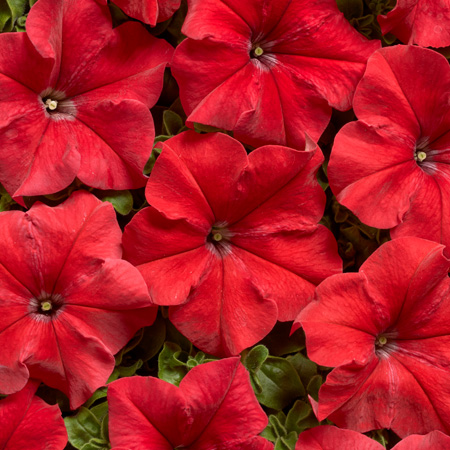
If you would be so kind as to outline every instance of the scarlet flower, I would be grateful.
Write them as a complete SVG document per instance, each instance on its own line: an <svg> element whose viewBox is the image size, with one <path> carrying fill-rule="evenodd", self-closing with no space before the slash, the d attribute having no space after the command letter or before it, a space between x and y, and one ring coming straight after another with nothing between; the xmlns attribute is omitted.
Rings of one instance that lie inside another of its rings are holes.
<svg viewBox="0 0 450 450"><path fill-rule="evenodd" d="M136 377L123 378L110 384L108 388L109 420L109 434L113 449L124 448L131 450L171 450L175 448L194 450L272 450L274 445L258 435L268 423L267 417L257 401L249 380L249 375L237 358L229 358L196 366L185 376L178 387L154 377Z"/></svg>
<svg viewBox="0 0 450 450"><path fill-rule="evenodd" d="M108 8L90 0L39 0L32 8L27 20L27 33L5 33L0 35L0 146L2 150L0 161L0 181L11 195L17 197L54 193L66 187L77 177L85 184L102 189L125 189L142 187L146 180L142 172L152 148L154 136L153 121L149 109L157 100L161 92L164 69L171 57L172 48L167 42L153 38L141 24L128 22L113 30Z"/></svg>
<svg viewBox="0 0 450 450"><path fill-rule="evenodd" d="M388 242L371 255L361 267L360 272L336 275L324 281L316 290L316 300L304 309L298 319L306 333L306 343L309 357L318 364L336 368L328 375L319 392L318 420L328 418L340 427L362 432L388 427L402 438L413 433L422 434L435 430L450 432L450 387L448 382L450 374L450 279L448 275L450 261L443 256L443 246L433 242L411 237L407 237Z"/></svg>
<svg viewBox="0 0 450 450"><path fill-rule="evenodd" d="M366 72L355 94L354 110L360 120L345 125L336 137L328 168L330 185L339 202L354 212L363 223L378 228L392 228L390 237L416 236L450 245L450 131L450 68L446 59L434 51L414 46L396 46L378 51L369 60Z"/></svg>
<svg viewBox="0 0 450 450"><path fill-rule="evenodd" d="M77 408L99 387L106 382L115 365L114 354L122 348L138 329L155 321L156 308L151 306L146 286L139 272L126 261L121 260L121 233L111 204L102 202L86 191L75 192L65 203L53 208L37 203L26 213L14 211L0 213L0 349L0 393L9 394L21 390L30 377L39 379L51 387L58 388L69 396L72 408Z"/></svg>
<svg viewBox="0 0 450 450"><path fill-rule="evenodd" d="M0 401L0 449L5 450L64 450L68 439L66 429L62 418L60 408L56 405L50 406L41 399L34 395L40 383L33 380L29 382L21 391L11 395Z"/></svg>
<svg viewBox="0 0 450 450"><path fill-rule="evenodd" d="M302 432L294 450L385 450L384 446L364 435L351 430L343 429L331 426L320 426ZM433 431L426 435L411 435L404 439L392 448L392 450L448 450L450 447L450 437L438 431Z"/></svg>
<svg viewBox="0 0 450 450"><path fill-rule="evenodd" d="M405 44L416 44L425 47L444 47L450 45L450 2L447 0L438 1L434 0L398 0L395 8L386 15L381 15L377 17L379 23L383 34L392 33Z"/></svg>
<svg viewBox="0 0 450 450"><path fill-rule="evenodd" d="M303 152L279 146L266 146L253 151L248 157L241 143L221 133L203 135L187 131L165 142L146 188L146 198L151 206L138 213L127 226L124 233L124 257L138 267L147 283L153 302L160 305L170 305L169 318L181 332L205 352L217 355L235 355L263 338L273 327L277 319L283 321L293 320L313 295L315 286L328 276L342 270L336 242L330 231L317 223L323 215L325 195L314 177L323 156L316 145L309 142Z"/></svg>
<svg viewBox="0 0 450 450"><path fill-rule="evenodd" d="M128 16L135 18L147 24L154 26L158 22L164 21L170 18L180 7L181 0L113 0L113 3L123 10ZM107 4L107 0L96 0L105 5Z"/></svg>
<svg viewBox="0 0 450 450"><path fill-rule="evenodd" d="M350 109L355 88L365 69L367 58L381 46L379 41L369 41L354 30L339 11L334 0L188 0L188 13L181 32L189 37L176 48L173 63L173 73L180 87L180 99L188 116L188 125L196 122L232 131L237 139L255 146L271 143L303 148L305 131L316 142L329 123L332 107L341 110Z"/></svg>

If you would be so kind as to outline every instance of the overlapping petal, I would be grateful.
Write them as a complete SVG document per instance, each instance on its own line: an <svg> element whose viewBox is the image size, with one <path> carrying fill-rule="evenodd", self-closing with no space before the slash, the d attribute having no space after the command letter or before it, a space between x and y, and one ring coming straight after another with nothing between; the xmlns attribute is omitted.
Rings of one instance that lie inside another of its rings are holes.
<svg viewBox="0 0 450 450"><path fill-rule="evenodd" d="M0 401L0 445L3 450L63 450L67 442L67 434L59 407L56 405L50 406L41 399L34 395L39 384L34 380L28 383L20 392L11 395Z"/></svg>
<svg viewBox="0 0 450 450"><path fill-rule="evenodd" d="M385 16L381 15L377 17L384 35L389 32L393 34L406 44L416 44L425 47L445 47L450 45L450 3L446 0L439 1L427 0L398 0L394 9Z"/></svg>
<svg viewBox="0 0 450 450"><path fill-rule="evenodd" d="M138 271L128 263L121 260L121 234L112 206L85 192L76 192L63 205L53 208L37 203L27 213L7 212L0 214L1 228L0 285L1 297L0 344L4 349L0 356L0 365L3 375L0 384L0 392L13 393L22 388L30 376L42 380L50 386L60 389L70 397L72 407L77 407L89 397L94 390L105 383L114 366L114 354L130 339L137 329L153 322L156 312L149 299L146 286Z"/></svg>
<svg viewBox="0 0 450 450"><path fill-rule="evenodd" d="M323 158L311 140L303 151L275 146L266 146L255 150L248 156L240 143L222 133L202 135L187 131L167 141L154 167L146 189L147 200L153 206L138 213L127 226L124 233L125 258L137 266L145 278L154 303L171 306L169 316L178 329L204 351L218 355L235 355L264 337L274 325L277 319L285 321L294 319L298 313L311 299L316 285L326 277L340 270L340 259L337 254L336 243L329 230L317 224L322 215L325 197L315 178L315 173Z"/></svg>
<svg viewBox="0 0 450 450"><path fill-rule="evenodd" d="M378 41L369 42L350 27L332 0L308 2L301 0L286 1L254 0L245 3L232 0L190 0L188 14L182 30L189 37L176 50L173 62L173 73L180 86L180 98L189 116L188 123L198 122L233 131L236 138L255 146L271 143L303 148L306 134L317 140L329 122L332 106L343 111L350 108L354 90L364 71L367 58L380 46ZM329 35L340 37L330 45Z"/></svg>
<svg viewBox="0 0 450 450"><path fill-rule="evenodd" d="M161 91L164 67L171 58L172 48L164 41L157 40L138 23L127 23L113 30L108 8L89 0L60 2L53 0L41 0L32 8L27 21L27 33L1 34L0 81L2 85L0 124L0 141L4 154L0 168L0 181L14 197L53 193L66 187L78 176L84 183L103 189L124 189L141 187L146 183L142 171L150 154L154 138L153 120L148 108L154 105ZM52 110L46 103L53 100ZM10 54L17 55L11 63Z"/></svg>
<svg viewBox="0 0 450 450"><path fill-rule="evenodd" d="M137 377L118 380L110 385L108 391L110 422L110 437L112 446L143 450L166 450L179 447L195 450L222 450L235 449L270 450L274 446L264 439L256 436L267 424L267 418L258 403L251 387L248 374L237 358L231 358L200 365L191 370L181 382L179 388L161 380L150 377L145 378Z"/></svg>
<svg viewBox="0 0 450 450"><path fill-rule="evenodd" d="M388 242L375 252L362 266L358 274L337 275L328 279L317 288L317 300L303 310L298 319L306 332L308 354L317 364L337 366L328 376L319 393L319 420L329 417L336 425L362 432L380 428L390 428L402 437L415 433L426 433L433 430L448 432L450 428L448 375L450 368L450 330L447 319L450 300L449 260L443 256L443 246L432 242L410 237Z"/></svg>
<svg viewBox="0 0 450 450"><path fill-rule="evenodd" d="M339 202L350 209L366 224L375 227L392 229L391 236L395 238L410 235L429 239L449 245L450 234L447 209L450 180L448 165L449 149L450 112L448 107L450 86L450 70L445 58L433 51L411 46L398 46L377 51L369 60L367 70L356 91L353 107L360 121L345 125L336 137L328 168L330 185Z"/></svg>

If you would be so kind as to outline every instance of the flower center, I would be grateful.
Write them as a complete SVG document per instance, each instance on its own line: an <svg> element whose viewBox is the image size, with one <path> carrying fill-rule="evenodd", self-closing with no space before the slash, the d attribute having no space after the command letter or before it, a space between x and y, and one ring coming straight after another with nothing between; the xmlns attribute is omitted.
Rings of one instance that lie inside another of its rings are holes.
<svg viewBox="0 0 450 450"><path fill-rule="evenodd" d="M58 102L57 100L53 100L49 98L47 98L44 103L46 108L52 111L56 110L58 106Z"/></svg>
<svg viewBox="0 0 450 450"><path fill-rule="evenodd" d="M375 344L377 347L381 348L385 345L387 344L388 340L386 336L382 335L381 335L377 337Z"/></svg>
<svg viewBox="0 0 450 450"><path fill-rule="evenodd" d="M40 320L47 318L49 319L59 314L59 312L63 305L63 299L61 295L57 294L49 294L45 292L41 292L41 294L36 298L31 299L29 307L29 311L33 314L35 318Z"/></svg>
<svg viewBox="0 0 450 450"><path fill-rule="evenodd" d="M427 154L423 151L419 151L415 153L414 158L416 161L421 162L425 160L427 156Z"/></svg>
<svg viewBox="0 0 450 450"><path fill-rule="evenodd" d="M43 300L40 304L40 309L43 313L47 313L51 311L53 307L52 302L48 300L44 301Z"/></svg>
<svg viewBox="0 0 450 450"><path fill-rule="evenodd" d="M231 251L230 240L233 234L227 227L227 223L223 222L219 222L213 225L208 235L206 240L207 246L214 254L223 256L227 254Z"/></svg>
<svg viewBox="0 0 450 450"><path fill-rule="evenodd" d="M253 50L255 56L258 57L263 55L264 51L261 47L257 46L254 50L254 52Z"/></svg>

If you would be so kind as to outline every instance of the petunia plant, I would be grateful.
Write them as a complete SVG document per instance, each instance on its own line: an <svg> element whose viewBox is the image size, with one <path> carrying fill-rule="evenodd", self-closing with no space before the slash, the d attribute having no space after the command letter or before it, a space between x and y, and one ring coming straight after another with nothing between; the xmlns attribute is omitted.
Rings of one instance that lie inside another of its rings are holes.
<svg viewBox="0 0 450 450"><path fill-rule="evenodd" d="M450 448L449 333L449 159L449 0L0 0L0 450L442 450Z"/></svg>

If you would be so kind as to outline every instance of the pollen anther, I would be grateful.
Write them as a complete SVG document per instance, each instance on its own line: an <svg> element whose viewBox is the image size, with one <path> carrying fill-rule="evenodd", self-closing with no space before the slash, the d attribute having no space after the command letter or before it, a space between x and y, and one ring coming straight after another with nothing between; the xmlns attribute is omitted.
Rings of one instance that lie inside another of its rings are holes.
<svg viewBox="0 0 450 450"><path fill-rule="evenodd" d="M218 242L222 240L223 238L222 234L218 233L216 233L213 235L213 239Z"/></svg>
<svg viewBox="0 0 450 450"><path fill-rule="evenodd" d="M414 159L417 161L421 162L425 160L427 156L426 152L420 151L416 153Z"/></svg>
<svg viewBox="0 0 450 450"><path fill-rule="evenodd" d="M259 56L258 57L263 55L264 51L261 47L260 48L259 46L255 48L254 51L255 56Z"/></svg>
<svg viewBox="0 0 450 450"><path fill-rule="evenodd" d="M58 101L49 99L47 99L45 103L46 107L47 108L52 111L56 110L56 109L58 105Z"/></svg>
<svg viewBox="0 0 450 450"><path fill-rule="evenodd" d="M45 301L40 304L40 309L45 312L52 310L52 303L49 301Z"/></svg>
<svg viewBox="0 0 450 450"><path fill-rule="evenodd" d="M384 346L387 342L387 338L384 336L379 336L377 340L377 344L380 346Z"/></svg>

